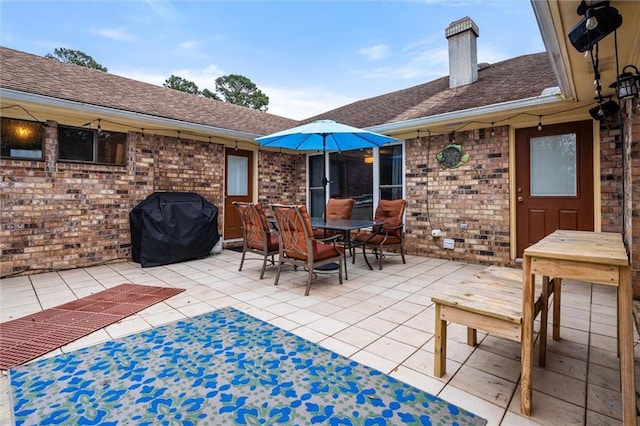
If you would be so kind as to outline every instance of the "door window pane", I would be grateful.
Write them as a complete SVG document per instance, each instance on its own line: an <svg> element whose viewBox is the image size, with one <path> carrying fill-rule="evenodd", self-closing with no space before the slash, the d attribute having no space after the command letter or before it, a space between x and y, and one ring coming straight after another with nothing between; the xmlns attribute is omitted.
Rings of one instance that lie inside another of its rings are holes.
<svg viewBox="0 0 640 426"><path fill-rule="evenodd" d="M248 157L229 155L227 159L228 163L227 168L227 195L232 196L248 196Z"/></svg>
<svg viewBox="0 0 640 426"><path fill-rule="evenodd" d="M531 138L530 144L531 196L577 196L576 134L568 134Z"/></svg>

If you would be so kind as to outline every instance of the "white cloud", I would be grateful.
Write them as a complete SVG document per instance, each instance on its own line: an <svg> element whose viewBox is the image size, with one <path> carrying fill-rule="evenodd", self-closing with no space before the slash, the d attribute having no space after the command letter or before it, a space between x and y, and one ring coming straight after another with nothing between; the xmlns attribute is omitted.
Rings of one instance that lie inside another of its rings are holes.
<svg viewBox="0 0 640 426"><path fill-rule="evenodd" d="M376 46L367 47L359 49L359 54L364 57L371 60L376 60L384 58L388 56L390 52L389 46L385 45L374 45Z"/></svg>
<svg viewBox="0 0 640 426"><path fill-rule="evenodd" d="M198 45L198 42L194 40L188 40L178 44L178 48L188 50L192 50L197 49Z"/></svg>
<svg viewBox="0 0 640 426"><path fill-rule="evenodd" d="M98 30L94 30L93 33L100 36L111 40L124 41L132 41L135 37L128 33L127 31L118 29L100 29Z"/></svg>
<svg viewBox="0 0 640 426"><path fill-rule="evenodd" d="M122 69L110 70L110 73L135 80L157 85L162 86L165 81L172 75L178 76L187 80L194 82L200 90L207 89L211 91L215 91L215 79L225 74L215 65L210 65L201 70L181 69L167 70L165 74L160 74L156 71L150 72L146 70L134 69Z"/></svg>
<svg viewBox="0 0 640 426"><path fill-rule="evenodd" d="M262 87L258 86L269 98L269 113L289 118L300 120L322 113L353 102L357 100L337 93L332 92L322 87L289 88L279 87Z"/></svg>

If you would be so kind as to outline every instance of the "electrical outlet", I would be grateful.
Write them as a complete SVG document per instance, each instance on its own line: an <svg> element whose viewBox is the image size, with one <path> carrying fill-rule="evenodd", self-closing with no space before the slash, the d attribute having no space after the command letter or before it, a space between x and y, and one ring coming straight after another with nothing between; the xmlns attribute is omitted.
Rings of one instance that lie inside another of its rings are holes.
<svg viewBox="0 0 640 426"><path fill-rule="evenodd" d="M455 245L455 240L451 238L445 238L443 241L443 248L453 250Z"/></svg>

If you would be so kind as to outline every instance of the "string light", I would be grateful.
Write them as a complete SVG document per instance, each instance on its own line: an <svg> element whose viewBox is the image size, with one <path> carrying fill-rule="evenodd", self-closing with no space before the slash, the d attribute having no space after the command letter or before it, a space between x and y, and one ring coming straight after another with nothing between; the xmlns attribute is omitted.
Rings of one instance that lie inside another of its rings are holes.
<svg viewBox="0 0 640 426"><path fill-rule="evenodd" d="M234 149L236 152L238 149L238 144L236 139Z"/></svg>
<svg viewBox="0 0 640 426"><path fill-rule="evenodd" d="M458 132L468 126L474 124L478 124L491 125L490 132L491 136L495 136L495 127L496 123L504 123L508 124L511 119L524 115L533 117L538 116L539 120L538 125L538 130L542 130L542 118L544 117L557 115L580 109L586 108L583 104L572 108L543 115L539 115L526 112L521 112L497 121L492 123L474 120L469 121L453 131L447 131L440 133L432 133L428 129L429 137L433 136L450 134L450 141L455 142L455 132ZM211 136L200 134L202 133L183 132L171 129L155 128L149 128L145 131L155 132L154 131L164 132L169 131L177 131L179 142L181 133L192 135L197 138L203 138L208 137L211 142ZM12 108L18 108L22 110L31 117L34 121L38 122L47 128L47 123L38 119L25 108L21 105L17 104L5 106L0 107L0 110ZM94 122L99 121L98 127L102 120L115 125L123 127L129 127L125 124L113 121L97 118L82 126L87 126ZM224 138L220 138L222 141L231 142L231 140ZM640 110L640 99L636 107ZM145 130L142 127L143 137ZM599 102L594 102L594 104L599 105ZM319 153L322 151L316 151Z"/></svg>
<svg viewBox="0 0 640 426"><path fill-rule="evenodd" d="M98 122L97 129L100 133L101 129L102 131L101 126L101 119L97 119Z"/></svg>

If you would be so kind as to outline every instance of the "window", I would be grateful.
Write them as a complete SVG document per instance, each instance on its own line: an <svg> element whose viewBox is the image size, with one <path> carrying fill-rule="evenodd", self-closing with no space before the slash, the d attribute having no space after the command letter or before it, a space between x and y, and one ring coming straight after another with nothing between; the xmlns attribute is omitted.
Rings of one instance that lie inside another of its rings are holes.
<svg viewBox="0 0 640 426"><path fill-rule="evenodd" d="M315 217L319 217L323 215L325 202L325 189L323 185L324 167L324 154L320 155L313 155L308 157L309 164L308 171L308 184L309 188L310 210L311 216Z"/></svg>
<svg viewBox="0 0 640 426"><path fill-rule="evenodd" d="M58 127L59 159L62 160L105 164L124 165L125 146L127 134L123 133L100 130L79 128L63 126Z"/></svg>
<svg viewBox="0 0 640 426"><path fill-rule="evenodd" d="M403 198L403 160L402 145L390 145L379 148L379 189L380 199L393 200Z"/></svg>
<svg viewBox="0 0 640 426"><path fill-rule="evenodd" d="M577 140L576 133L568 134L531 138L530 145L531 196L577 196Z"/></svg>
<svg viewBox="0 0 640 426"><path fill-rule="evenodd" d="M334 152L330 154L330 170L331 182L329 183L330 193L330 197L345 198L352 198L356 201L352 213L352 219L370 219L373 215L373 149L363 149L361 150L353 150L341 152Z"/></svg>
<svg viewBox="0 0 640 426"><path fill-rule="evenodd" d="M1 156L13 158L36 159L43 160L43 145L45 133L44 125L38 122L7 118L1 118L0 138L1 146Z"/></svg>
<svg viewBox="0 0 640 426"><path fill-rule="evenodd" d="M309 203L311 216L321 216L326 202L326 198L334 197L343 198L352 198L356 201L352 215L352 219L369 219L373 217L375 207L380 199L402 199L404 195L404 164L403 157L404 153L402 143L394 145L386 145L380 148L332 152L328 154L327 185L328 194L326 195L322 183L322 179L325 168L325 156L321 154L308 156L308 177Z"/></svg>

